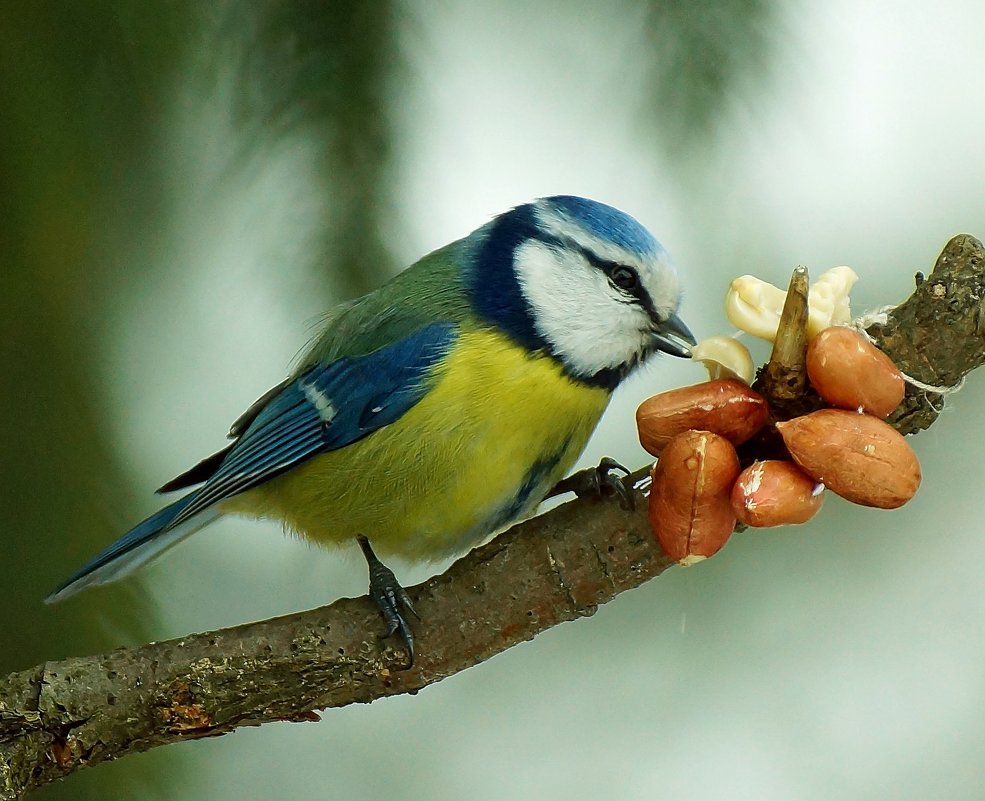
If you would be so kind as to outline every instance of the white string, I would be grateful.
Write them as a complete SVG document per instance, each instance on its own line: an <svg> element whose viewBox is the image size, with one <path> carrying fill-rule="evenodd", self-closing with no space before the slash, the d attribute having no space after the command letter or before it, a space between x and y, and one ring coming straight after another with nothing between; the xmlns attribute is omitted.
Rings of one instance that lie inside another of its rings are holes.
<svg viewBox="0 0 985 801"><path fill-rule="evenodd" d="M873 339L868 334L866 329L873 325L880 325L884 326L888 324L888 313L896 308L896 306L886 305L877 308L858 317L853 320L852 324L856 329L860 333L871 342L875 344Z"/></svg>
<svg viewBox="0 0 985 801"><path fill-rule="evenodd" d="M856 318L851 322L856 331L872 344L877 345L873 337L869 335L866 329L873 325L880 325L884 326L888 324L888 313L897 307L890 305L886 305L875 309ZM905 373L900 371L903 380L916 388L928 393L932 393L942 396L940 409L934 407L937 412L943 411L944 405L944 396L959 392L964 386L966 377L962 376L956 384L951 386L941 386L925 383Z"/></svg>

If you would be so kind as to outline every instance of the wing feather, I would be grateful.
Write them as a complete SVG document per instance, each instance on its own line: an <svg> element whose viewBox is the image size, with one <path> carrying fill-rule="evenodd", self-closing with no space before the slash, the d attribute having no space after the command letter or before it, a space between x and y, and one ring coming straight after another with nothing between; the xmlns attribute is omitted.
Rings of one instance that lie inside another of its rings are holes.
<svg viewBox="0 0 985 801"><path fill-rule="evenodd" d="M315 365L281 388L253 418L216 470L186 507L182 509L167 526L174 527L220 501L258 486L317 454L344 447L399 419L425 395L432 370L451 346L458 327L443 321L429 325L397 342L362 356L340 358L327 365Z"/></svg>

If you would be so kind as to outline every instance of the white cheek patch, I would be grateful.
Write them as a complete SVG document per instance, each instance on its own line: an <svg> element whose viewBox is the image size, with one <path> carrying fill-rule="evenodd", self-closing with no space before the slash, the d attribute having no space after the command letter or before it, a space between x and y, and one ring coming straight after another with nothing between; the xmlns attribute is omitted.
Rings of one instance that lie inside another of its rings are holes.
<svg viewBox="0 0 985 801"><path fill-rule="evenodd" d="M653 253L641 259L640 255L629 253L617 245L586 230L564 215L557 213L545 200L537 203L537 221L545 232L561 240L574 242L603 260L627 264L637 269L642 284L649 294L655 308L662 317L668 317L676 313L680 299L679 279L668 254L658 242Z"/></svg>
<svg viewBox="0 0 985 801"><path fill-rule="evenodd" d="M515 253L515 269L522 292L531 309L538 332L554 349L574 373L588 377L606 368L617 368L638 358L644 347L644 332L649 324L645 311L635 304L627 302L600 271L590 266L581 255L567 250L558 251L543 242L532 240L520 246Z"/></svg>

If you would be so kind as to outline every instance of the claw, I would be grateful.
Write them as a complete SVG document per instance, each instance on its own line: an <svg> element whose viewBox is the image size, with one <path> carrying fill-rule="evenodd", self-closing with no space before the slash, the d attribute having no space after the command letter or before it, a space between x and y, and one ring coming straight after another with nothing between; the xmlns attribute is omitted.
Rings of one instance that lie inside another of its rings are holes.
<svg viewBox="0 0 985 801"><path fill-rule="evenodd" d="M413 666L415 657L413 632L402 613L405 609L420 620L408 594L397 580L393 572L379 560L372 549L367 538L360 535L357 540L367 561L369 573L369 595L380 610L386 624L386 631L382 638L387 638L399 632L409 656L408 669Z"/></svg>
<svg viewBox="0 0 985 801"><path fill-rule="evenodd" d="M546 497L551 497L568 492L573 492L580 497L587 495L603 496L610 495L617 497L622 508L631 511L635 509L635 501L632 493L623 482L623 477L614 474L613 471L622 471L627 477L631 472L622 465L609 457L603 457L598 466L580 471L559 482Z"/></svg>

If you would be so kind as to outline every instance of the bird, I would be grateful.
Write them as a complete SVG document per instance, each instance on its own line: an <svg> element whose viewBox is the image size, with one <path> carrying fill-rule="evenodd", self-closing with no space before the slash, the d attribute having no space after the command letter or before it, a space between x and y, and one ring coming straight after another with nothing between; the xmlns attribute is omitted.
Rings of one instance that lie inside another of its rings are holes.
<svg viewBox="0 0 985 801"><path fill-rule="evenodd" d="M632 216L604 203L572 195L556 195L515 206L460 239L431 252L375 290L329 311L321 330L286 379L261 396L231 425L228 445L162 486L157 492L188 492L135 526L64 581L45 600L58 602L84 589L120 579L223 515L279 520L285 528L321 545L358 543L368 563L370 595L382 612L388 637L399 631L413 665L412 601L378 554L429 562L461 553L534 510L555 489L577 489L585 484L566 479L619 384L658 351L686 359L696 340L678 314L682 296L678 274L662 244ZM586 481L596 489L623 484L611 472L616 463L605 459Z"/></svg>

